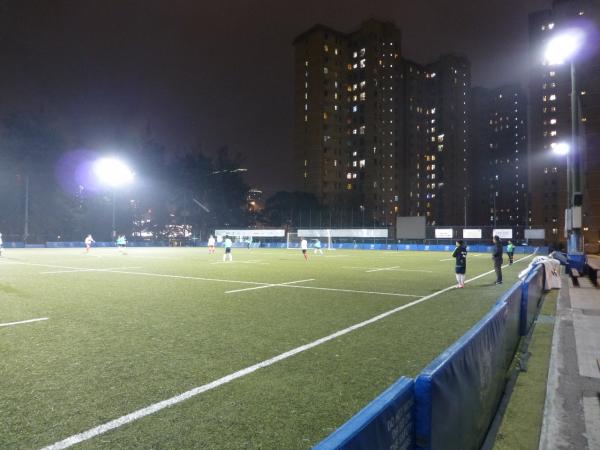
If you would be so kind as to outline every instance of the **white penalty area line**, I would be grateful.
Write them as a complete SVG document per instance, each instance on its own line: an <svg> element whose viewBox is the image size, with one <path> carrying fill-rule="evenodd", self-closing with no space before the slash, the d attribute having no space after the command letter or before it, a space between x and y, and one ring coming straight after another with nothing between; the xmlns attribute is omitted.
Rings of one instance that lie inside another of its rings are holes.
<svg viewBox="0 0 600 450"><path fill-rule="evenodd" d="M73 269L67 269L63 270L51 271L40 272L40 274L59 274L64 273L87 272L99 272L116 270L129 269L142 269L138 266L135 267L131 266L132 267L127 267L105 268L95 268Z"/></svg>
<svg viewBox="0 0 600 450"><path fill-rule="evenodd" d="M94 269L86 269L86 272L99 272L119 274L166 278L193 280L213 282L233 283L268 287L274 283L234 280L177 275L142 272L137 272L118 270ZM296 288L329 291L388 296L405 297L420 298L423 296L417 295L388 292L384 292L357 290L337 288L332 288L312 286L308 286L286 285L284 284L279 287L292 288ZM47 267L52 268L69 269L63 273L75 273L83 268L42 264L35 263L17 262L12 261L5 264L14 264Z"/></svg>
<svg viewBox="0 0 600 450"><path fill-rule="evenodd" d="M307 279L303 280L300 280L281 283L273 284L268 284L263 286L259 286L248 288L233 290L224 292L227 294L242 292L246 291L262 289L274 287L284 287L298 283L301 283L310 281L314 281L314 279Z"/></svg>
<svg viewBox="0 0 600 450"><path fill-rule="evenodd" d="M49 318L45 317L43 318L39 318L26 320L14 322L4 323L0 323L0 327L4 327L17 325L30 323L48 320L48 319Z"/></svg>
<svg viewBox="0 0 600 450"><path fill-rule="evenodd" d="M342 268L347 269L365 270L366 273L382 271L387 271L410 272L432 273L434 272L429 270L413 269L402 269L401 266L396 266L381 268L373 268L353 266L342 266Z"/></svg>
<svg viewBox="0 0 600 450"><path fill-rule="evenodd" d="M200 394L214 389L242 377L306 351L351 332L379 321L391 315L429 300L451 290L456 289L455 284L414 301L383 313L307 344L293 349L225 376L206 384L202 385L165 400L153 404L78 434L74 435L43 448L42 450L60 450L88 440L107 432L187 400ZM491 270L466 281L467 283L491 274L495 270ZM534 255L529 255L514 262L522 261Z"/></svg>

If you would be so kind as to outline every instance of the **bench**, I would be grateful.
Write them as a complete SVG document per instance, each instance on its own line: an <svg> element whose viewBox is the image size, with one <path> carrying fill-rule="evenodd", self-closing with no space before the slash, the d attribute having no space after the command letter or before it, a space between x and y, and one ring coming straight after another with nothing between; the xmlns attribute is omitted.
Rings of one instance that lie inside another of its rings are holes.
<svg viewBox="0 0 600 450"><path fill-rule="evenodd" d="M577 269L572 267L569 270L569 274L573 282L574 287L575 286L579 286L579 284L578 279L581 275Z"/></svg>
<svg viewBox="0 0 600 450"><path fill-rule="evenodd" d="M586 267L588 275L592 283L597 287L598 271L600 268L600 258L589 255L586 262Z"/></svg>

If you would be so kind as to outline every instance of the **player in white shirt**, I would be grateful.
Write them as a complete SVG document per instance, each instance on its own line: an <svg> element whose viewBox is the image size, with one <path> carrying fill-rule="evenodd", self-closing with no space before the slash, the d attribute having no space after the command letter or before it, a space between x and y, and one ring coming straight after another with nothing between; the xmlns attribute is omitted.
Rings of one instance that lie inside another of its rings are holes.
<svg viewBox="0 0 600 450"><path fill-rule="evenodd" d="M84 240L84 242L86 249L86 253L89 253L91 247L94 242L95 244L95 242L91 234L88 234Z"/></svg>
<svg viewBox="0 0 600 450"><path fill-rule="evenodd" d="M307 252L308 248L308 243L306 239L302 237L300 246L305 260L308 260L308 254Z"/></svg>
<svg viewBox="0 0 600 450"><path fill-rule="evenodd" d="M211 234L208 240L208 250L209 254L214 254L215 252L215 239Z"/></svg>

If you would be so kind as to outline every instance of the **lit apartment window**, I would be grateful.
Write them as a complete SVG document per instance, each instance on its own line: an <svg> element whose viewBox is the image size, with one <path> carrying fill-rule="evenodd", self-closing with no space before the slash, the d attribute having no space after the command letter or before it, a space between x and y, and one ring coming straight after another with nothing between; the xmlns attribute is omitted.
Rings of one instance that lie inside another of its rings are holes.
<svg viewBox="0 0 600 450"><path fill-rule="evenodd" d="M334 54L337 55L339 54L339 52L338 48L335 48L334 50Z"/></svg>
<svg viewBox="0 0 600 450"><path fill-rule="evenodd" d="M353 105L352 108L352 112L356 112L358 111L358 107L357 105Z"/></svg>
<svg viewBox="0 0 600 450"><path fill-rule="evenodd" d="M360 128L360 134L363 135L364 135L366 130L366 126L364 125L363 124Z"/></svg>
<svg viewBox="0 0 600 450"><path fill-rule="evenodd" d="M552 130L550 133L550 136L555 136L557 135L557 131L556 130Z"/></svg>
<svg viewBox="0 0 600 450"><path fill-rule="evenodd" d="M366 162L363 158L363 160L360 160L359 163L359 167L361 168L365 167Z"/></svg>
<svg viewBox="0 0 600 450"><path fill-rule="evenodd" d="M550 71L549 74L550 77L554 77L555 75L555 71Z"/></svg>
<svg viewBox="0 0 600 450"><path fill-rule="evenodd" d="M554 125L555 123L556 125L557 120L553 118L554 119L550 119L550 124Z"/></svg>
<svg viewBox="0 0 600 450"><path fill-rule="evenodd" d="M306 59L305 64L305 66L308 67L309 63Z"/></svg>
<svg viewBox="0 0 600 450"><path fill-rule="evenodd" d="M556 100L556 96L557 95L553 94L549 96L549 100L551 101L555 101Z"/></svg>
<svg viewBox="0 0 600 450"><path fill-rule="evenodd" d="M323 68L323 73L326 74L330 73L328 72L328 68L326 67Z"/></svg>
<svg viewBox="0 0 600 450"><path fill-rule="evenodd" d="M366 48L361 48L360 51L360 55L361 57L365 56L366 50Z"/></svg>
<svg viewBox="0 0 600 450"><path fill-rule="evenodd" d="M361 101L365 101L366 99L366 94L365 92L361 92L359 96L359 97Z"/></svg>
<svg viewBox="0 0 600 450"><path fill-rule="evenodd" d="M360 62L360 66L361 68L365 68L366 66L366 59L361 59Z"/></svg>
<svg viewBox="0 0 600 450"><path fill-rule="evenodd" d="M353 52L353 58L357 58L358 56L358 52Z"/></svg>
<svg viewBox="0 0 600 450"><path fill-rule="evenodd" d="M329 51L329 48L327 44L325 44L324 47L324 51L327 52Z"/></svg>
<svg viewBox="0 0 600 450"><path fill-rule="evenodd" d="M555 24L553 23L549 23L548 25L548 29L551 30L553 29Z"/></svg>

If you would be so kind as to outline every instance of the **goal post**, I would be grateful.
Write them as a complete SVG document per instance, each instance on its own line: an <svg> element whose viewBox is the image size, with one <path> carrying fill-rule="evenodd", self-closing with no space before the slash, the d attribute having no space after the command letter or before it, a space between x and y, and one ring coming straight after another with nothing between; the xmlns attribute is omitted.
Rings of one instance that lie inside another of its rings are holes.
<svg viewBox="0 0 600 450"><path fill-rule="evenodd" d="M286 248L288 249L299 248L300 246L300 238L296 232L289 232L287 233L286 244Z"/></svg>
<svg viewBox="0 0 600 450"><path fill-rule="evenodd" d="M306 235L302 236L297 232L288 232L286 240L286 249L293 249L300 248L300 244L303 237L308 241L309 248L313 248L316 238L314 234L310 236ZM328 250L334 250L332 243L331 231L328 229L326 235L322 234L319 237L322 243L322 248Z"/></svg>

